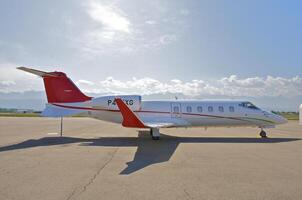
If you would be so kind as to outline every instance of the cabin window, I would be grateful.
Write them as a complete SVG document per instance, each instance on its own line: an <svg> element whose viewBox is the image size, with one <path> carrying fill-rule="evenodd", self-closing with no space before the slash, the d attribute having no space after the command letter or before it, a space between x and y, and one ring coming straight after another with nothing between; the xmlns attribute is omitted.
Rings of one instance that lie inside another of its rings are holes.
<svg viewBox="0 0 302 200"><path fill-rule="evenodd" d="M223 106L219 106L218 108L219 112L224 112L224 107Z"/></svg>
<svg viewBox="0 0 302 200"><path fill-rule="evenodd" d="M187 106L186 110L187 110L188 113L191 113L192 111L192 107L191 106Z"/></svg>
<svg viewBox="0 0 302 200"><path fill-rule="evenodd" d="M197 110L199 113L203 112L203 110L201 106L199 106L198 105Z"/></svg>
<svg viewBox="0 0 302 200"><path fill-rule="evenodd" d="M211 106L209 106L208 109L209 112L213 112L213 107Z"/></svg>
<svg viewBox="0 0 302 200"><path fill-rule="evenodd" d="M249 102L243 102L238 105L245 108L256 109L254 110L258 110L260 109L256 107L256 106Z"/></svg>
<svg viewBox="0 0 302 200"><path fill-rule="evenodd" d="M234 106L230 106L229 109L230 112L234 112L235 110Z"/></svg>
<svg viewBox="0 0 302 200"><path fill-rule="evenodd" d="M173 109L174 114L175 113L179 113L179 107L177 106L176 105Z"/></svg>

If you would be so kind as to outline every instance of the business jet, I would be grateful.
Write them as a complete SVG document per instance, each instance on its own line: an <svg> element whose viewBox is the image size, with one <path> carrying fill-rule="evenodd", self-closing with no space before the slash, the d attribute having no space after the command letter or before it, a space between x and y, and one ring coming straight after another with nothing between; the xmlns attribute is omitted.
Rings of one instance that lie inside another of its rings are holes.
<svg viewBox="0 0 302 200"><path fill-rule="evenodd" d="M264 129L269 128L273 128L277 125L286 123L288 121L281 116L260 109L250 102L246 101L224 100L182 100L150 101L142 100L142 97L138 95L116 95L96 97L90 97L83 94L75 84L69 79L65 73L56 71L52 72L46 72L24 67L18 67L18 69L31 73L43 78L48 102L41 116L54 117L61 117L84 113L93 118L120 124L125 127L149 129L151 135L154 140L158 140L160 136L159 128L186 127L258 127L261 129L260 136L265 139L267 135Z"/></svg>

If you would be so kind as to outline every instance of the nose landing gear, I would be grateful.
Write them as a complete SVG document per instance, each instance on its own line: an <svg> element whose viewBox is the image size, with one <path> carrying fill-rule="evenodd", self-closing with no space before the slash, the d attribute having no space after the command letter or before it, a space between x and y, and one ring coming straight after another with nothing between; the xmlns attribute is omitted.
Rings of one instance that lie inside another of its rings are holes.
<svg viewBox="0 0 302 200"><path fill-rule="evenodd" d="M259 135L262 137L260 138L267 138L267 135L265 131L261 128L261 131Z"/></svg>

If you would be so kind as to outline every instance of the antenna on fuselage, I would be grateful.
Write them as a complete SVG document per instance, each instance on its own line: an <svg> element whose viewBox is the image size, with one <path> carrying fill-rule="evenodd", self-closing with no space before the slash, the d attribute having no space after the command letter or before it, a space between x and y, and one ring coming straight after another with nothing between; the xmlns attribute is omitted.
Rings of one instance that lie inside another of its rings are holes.
<svg viewBox="0 0 302 200"><path fill-rule="evenodd" d="M63 134L63 116L61 116L60 127L60 135L62 138Z"/></svg>
<svg viewBox="0 0 302 200"><path fill-rule="evenodd" d="M302 103L299 108L299 120L301 126L302 124Z"/></svg>

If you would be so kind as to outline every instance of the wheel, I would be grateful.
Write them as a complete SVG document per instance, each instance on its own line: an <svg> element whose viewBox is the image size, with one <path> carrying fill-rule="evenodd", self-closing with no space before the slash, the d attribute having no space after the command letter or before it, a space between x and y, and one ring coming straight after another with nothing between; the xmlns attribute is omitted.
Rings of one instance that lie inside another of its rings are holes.
<svg viewBox="0 0 302 200"><path fill-rule="evenodd" d="M152 136L152 139L155 140L159 140L160 137L158 136Z"/></svg>
<svg viewBox="0 0 302 200"><path fill-rule="evenodd" d="M155 128L151 128L150 130L150 134L153 140L159 140L160 136L160 134L159 129Z"/></svg>
<svg viewBox="0 0 302 200"><path fill-rule="evenodd" d="M267 138L267 135L265 131L261 130L260 134L261 138Z"/></svg>

